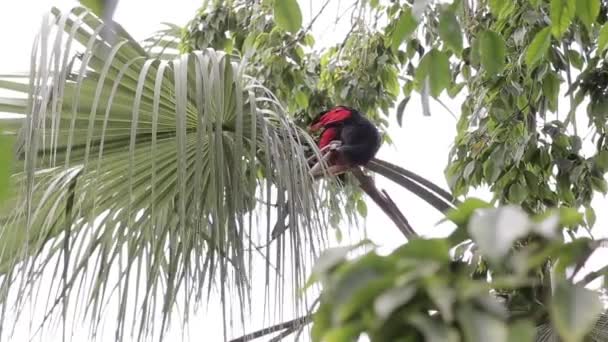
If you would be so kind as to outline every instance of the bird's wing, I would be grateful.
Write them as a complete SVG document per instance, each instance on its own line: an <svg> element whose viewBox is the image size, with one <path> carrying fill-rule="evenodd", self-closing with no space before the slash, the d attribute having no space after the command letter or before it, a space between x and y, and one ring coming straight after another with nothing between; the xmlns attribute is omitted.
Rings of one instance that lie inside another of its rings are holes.
<svg viewBox="0 0 608 342"><path fill-rule="evenodd" d="M327 127L323 132L320 137L319 143L318 144L319 148L322 148L328 145L332 141L337 139L338 137L339 129L335 127Z"/></svg>
<svg viewBox="0 0 608 342"><path fill-rule="evenodd" d="M309 128L312 132L326 126L338 123L347 119L351 117L352 111L345 107L337 107L333 109L322 115L313 122Z"/></svg>

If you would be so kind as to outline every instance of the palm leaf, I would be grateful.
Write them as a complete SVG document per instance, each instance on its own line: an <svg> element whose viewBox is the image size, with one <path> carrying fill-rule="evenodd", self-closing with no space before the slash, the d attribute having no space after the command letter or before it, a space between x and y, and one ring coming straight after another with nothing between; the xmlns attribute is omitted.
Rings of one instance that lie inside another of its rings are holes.
<svg viewBox="0 0 608 342"><path fill-rule="evenodd" d="M300 288L307 271L305 267L322 245L325 223L329 214L319 204L325 194L314 191L302 150L304 145L314 146L314 142L289 121L275 97L253 79L243 74L244 64L212 50L200 51L171 60L147 52L116 23L108 31L98 18L83 8L76 8L64 14L55 9L45 18L32 57L32 72L28 79L0 76L0 87L22 93L28 96L0 99L0 110L26 114L17 151L19 161L13 179L19 190L0 212L0 298L4 306L15 305L18 313L28 299L36 300L36 289L43 280L44 270L55 270L47 287L50 293L42 325L60 312L64 322L69 308L84 311L96 330L108 302L118 305L116 339L123 338L128 310L133 310L133 329L142 337L153 333L155 315L162 315L161 333L168 327L171 312L179 302L184 312L208 296L213 284L220 284L220 299L225 307L229 296L236 296L243 307L248 305L254 250L261 254L269 274L271 253L276 253L278 272L291 265L293 290ZM288 259L284 247L259 249L255 245L269 242L272 202L278 195L290 198L289 208L292 248Z"/></svg>
<svg viewBox="0 0 608 342"><path fill-rule="evenodd" d="M162 59L175 59L180 53L180 48L182 32L182 28L180 26L170 23L163 23L166 28L157 31L153 35L142 42L142 45L148 54L154 57Z"/></svg>

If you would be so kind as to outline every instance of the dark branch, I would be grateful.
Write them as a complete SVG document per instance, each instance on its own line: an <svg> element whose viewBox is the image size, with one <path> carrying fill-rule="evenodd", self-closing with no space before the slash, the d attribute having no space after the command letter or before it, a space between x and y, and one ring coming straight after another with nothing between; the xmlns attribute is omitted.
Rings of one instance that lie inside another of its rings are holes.
<svg viewBox="0 0 608 342"><path fill-rule="evenodd" d="M369 163L376 163L386 168L392 169L392 170L401 174L405 177L410 178L420 184L424 186L435 193L440 196L448 202L452 203L456 205L460 204L460 202L452 196L452 194L444 189L423 177L417 174L412 171L406 169L399 166L377 158L375 158Z"/></svg>
<svg viewBox="0 0 608 342"><path fill-rule="evenodd" d="M304 316L285 322L266 328L257 331L237 338L229 341L232 342L243 342L250 341L269 334L283 330L287 330L291 333L299 328L308 324L312 321L312 315L308 314L309 315Z"/></svg>
<svg viewBox="0 0 608 342"><path fill-rule="evenodd" d="M387 203L392 207L392 212L402 221L404 225L408 227L407 229L417 235L413 236L415 237L418 235L415 232L415 231L409 222L403 214L398 208L396 204L389 195L387 191L386 190L382 190L382 194L383 194L385 198Z"/></svg>
<svg viewBox="0 0 608 342"><path fill-rule="evenodd" d="M378 163L374 160L367 165L366 168L389 179L410 191L428 203L442 213L446 213L449 210L455 207L454 203L448 200L449 197L453 200L453 196L440 196L428 190L414 181L409 178L411 178L423 180L423 178L410 172L412 177L405 176L404 174L398 172L392 167L388 167L382 164ZM430 181L424 180L425 185L431 183ZM442 189L433 184L432 188ZM445 190L442 190L443 195L446 195Z"/></svg>
<svg viewBox="0 0 608 342"><path fill-rule="evenodd" d="M599 270L588 273L585 277L578 282L577 283L585 286L587 285L598 278L602 276L605 276L608 271L608 266L605 266L599 269Z"/></svg>
<svg viewBox="0 0 608 342"><path fill-rule="evenodd" d="M352 169L352 174L356 177L360 184L361 189L384 211L408 240L417 237L418 235L411 226L405 217L386 193L387 192L382 193L377 189L374 182L370 176L363 174L362 170L358 168Z"/></svg>
<svg viewBox="0 0 608 342"><path fill-rule="evenodd" d="M290 328L285 329L285 330L276 336L272 338L269 342L278 342L282 340L286 337L292 334L298 330L299 329L303 327L303 325L295 325Z"/></svg>

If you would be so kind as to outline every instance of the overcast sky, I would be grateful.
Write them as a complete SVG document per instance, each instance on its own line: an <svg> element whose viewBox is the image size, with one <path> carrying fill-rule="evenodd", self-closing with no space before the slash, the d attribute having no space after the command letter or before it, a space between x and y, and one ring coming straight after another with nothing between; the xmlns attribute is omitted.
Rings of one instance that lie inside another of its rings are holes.
<svg viewBox="0 0 608 342"><path fill-rule="evenodd" d="M442 106L432 103L432 117L423 117L418 97L414 97L408 105L404 119L404 128L392 124L391 135L395 146L384 146L379 153L380 157L423 175L441 186L447 188L443 172L447 162L449 149L455 134L455 120ZM30 51L34 36L38 29L42 14L54 4L65 7L73 1L22 0L6 2L0 7L0 45L3 51L0 57L0 74L16 71L28 71ZM185 0L173 1L151 0L121 0L115 15L115 20L123 25L132 36L140 40L149 36L156 30L161 22L169 22L182 25L192 18L202 1ZM434 225L441 219L440 215L416 197L382 179L378 179L379 187L387 189L414 227L423 234L429 236L442 236L448 232L447 228L438 228ZM400 233L373 203L369 203L369 214L367 225L368 236L386 251L398 246L405 241ZM222 340L221 315L213 310L207 313L203 312L191 319L190 336L192 341L216 341ZM347 19L335 25L336 14L343 10L329 7L326 15L320 18L314 28L316 38L320 36L322 45L340 41L349 27ZM605 208L608 203L597 194L596 206L598 219L594 233L598 236L605 236L605 226L607 214L599 208ZM304 15L304 24L310 20L310 4L314 14L318 10L323 1L300 1ZM181 340L182 332L178 323L170 331L170 341ZM61 335L43 337L45 341L60 341ZM17 336L27 336L28 327L22 326ZM477 195L489 199L487 191L478 191ZM459 106L453 106L452 111L459 113ZM341 1L332 1L331 6L337 6ZM83 340L84 335L80 335L74 341ZM259 321L254 327L261 326ZM20 337L14 340L25 340ZM394 122L393 114L390 122Z"/></svg>

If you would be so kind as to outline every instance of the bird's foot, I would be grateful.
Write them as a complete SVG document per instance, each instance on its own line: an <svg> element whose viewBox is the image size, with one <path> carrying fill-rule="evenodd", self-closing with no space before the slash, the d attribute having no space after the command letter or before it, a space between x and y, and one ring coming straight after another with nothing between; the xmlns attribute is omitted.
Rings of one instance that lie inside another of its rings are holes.
<svg viewBox="0 0 608 342"><path fill-rule="evenodd" d="M329 150L332 151L337 149L342 146L342 142L338 140L334 140L330 142L328 146L329 146Z"/></svg>

